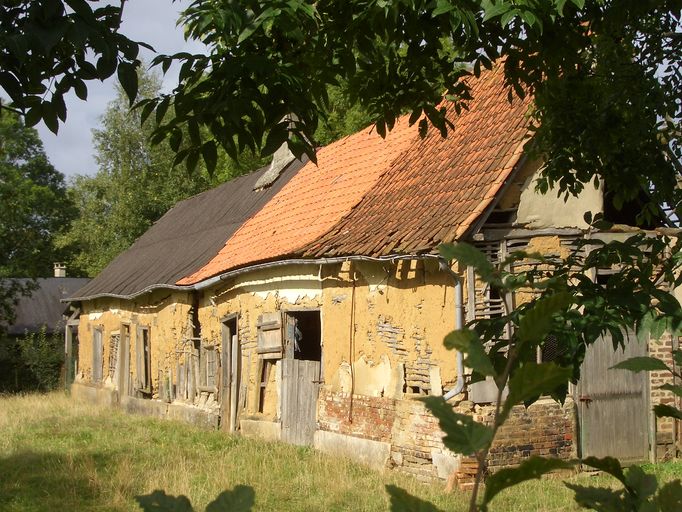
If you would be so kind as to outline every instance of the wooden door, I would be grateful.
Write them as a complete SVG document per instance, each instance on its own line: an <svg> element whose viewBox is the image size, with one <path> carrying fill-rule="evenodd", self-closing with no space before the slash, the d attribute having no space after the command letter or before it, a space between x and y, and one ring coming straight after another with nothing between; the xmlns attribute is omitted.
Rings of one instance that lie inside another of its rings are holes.
<svg viewBox="0 0 682 512"><path fill-rule="evenodd" d="M118 373L118 383L119 397L128 396L131 388L130 383L131 378L130 371L130 327L127 325L122 325L119 350Z"/></svg>
<svg viewBox="0 0 682 512"><path fill-rule="evenodd" d="M237 331L237 318L223 322L222 332L221 377L221 429L231 432L235 432L239 427L238 409L240 382L240 361L241 357Z"/></svg>
<svg viewBox="0 0 682 512"><path fill-rule="evenodd" d="M645 461L648 457L649 445L648 419L649 413L647 372L636 373L625 370L608 369L621 361L628 358L647 355L646 344L637 340L634 334L626 333L625 351L621 347L614 351L611 336L606 335L589 347L581 370L581 379L576 389L579 419L581 457L595 456L599 457L612 456L627 462Z"/></svg>
<svg viewBox="0 0 682 512"><path fill-rule="evenodd" d="M284 323L285 333L285 340L284 357L282 361L282 381L281 416L282 440L297 445L312 445L315 431L317 430L317 405L321 372L321 361L298 358L294 350L294 342L296 326L296 320L294 316L285 313Z"/></svg>

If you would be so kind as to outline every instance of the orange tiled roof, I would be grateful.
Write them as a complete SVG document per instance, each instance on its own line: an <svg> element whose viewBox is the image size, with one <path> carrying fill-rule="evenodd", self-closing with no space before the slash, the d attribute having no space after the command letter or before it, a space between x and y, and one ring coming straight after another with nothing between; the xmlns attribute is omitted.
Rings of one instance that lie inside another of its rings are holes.
<svg viewBox="0 0 682 512"><path fill-rule="evenodd" d="M206 265L198 271L178 281L179 285L192 284L232 268L293 254L331 229L344 215L348 213L373 186L397 156L401 154L418 135L415 126L410 127L407 118L399 120L384 140L373 130L368 128L320 149L317 154L318 165L308 162L271 201L243 225L226 243L222 250Z"/></svg>
<svg viewBox="0 0 682 512"><path fill-rule="evenodd" d="M448 117L455 120L455 130L444 140L436 130L431 130L425 139L414 140L403 158L395 160L390 168L352 211L324 236L308 245L302 252L305 257L335 256L356 254L375 257L403 253L417 253L432 250L440 243L455 241L464 235L491 203L521 156L528 134L528 101L516 100L510 105L503 83L502 71L485 73L475 84L469 108L457 118L450 103Z"/></svg>
<svg viewBox="0 0 682 512"><path fill-rule="evenodd" d="M385 140L369 128L318 150L318 166L308 163L257 213L240 228L210 262L193 274L179 280L177 284L188 285L235 268L295 255L309 257L341 255L362 255L373 256L429 251L442 242L455 240L464 234L485 210L519 159L527 136L527 102L508 103L501 69L483 74L474 84L469 109L457 117L450 111L448 116L455 121L456 128L445 140L432 128L424 140L419 137L416 126L408 127L408 116L401 118Z"/></svg>

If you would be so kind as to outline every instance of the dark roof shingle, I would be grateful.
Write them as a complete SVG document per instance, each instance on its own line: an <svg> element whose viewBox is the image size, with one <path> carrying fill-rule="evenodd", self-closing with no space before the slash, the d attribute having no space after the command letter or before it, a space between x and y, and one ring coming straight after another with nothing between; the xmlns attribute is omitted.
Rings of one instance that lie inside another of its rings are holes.
<svg viewBox="0 0 682 512"><path fill-rule="evenodd" d="M246 220L252 216L278 192L304 164L300 161L294 161L285 168L270 188L253 191L254 185L267 170L267 166L250 174L236 178L213 189L179 202L160 219L127 250L114 259L98 276L72 296L70 300L86 300L104 296L126 298L132 298L151 289L175 287L174 283L183 277L196 271L210 261L225 243Z"/></svg>

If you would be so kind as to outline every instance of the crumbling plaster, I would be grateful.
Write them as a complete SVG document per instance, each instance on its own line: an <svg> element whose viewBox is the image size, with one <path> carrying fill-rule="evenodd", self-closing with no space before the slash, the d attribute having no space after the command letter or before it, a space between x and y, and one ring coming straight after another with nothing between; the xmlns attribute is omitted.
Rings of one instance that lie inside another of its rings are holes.
<svg viewBox="0 0 682 512"><path fill-rule="evenodd" d="M557 190L551 189L544 194L536 190L536 184L542 170L539 160L530 160L520 171L515 181L500 201L501 207L512 207L516 201L518 205L516 224L532 229L551 228L578 228L583 229L589 227L584 219L584 213L590 211L593 215L603 211L603 189L601 185L587 184L579 194L557 197Z"/></svg>
<svg viewBox="0 0 682 512"><path fill-rule="evenodd" d="M452 278L438 269L437 263L412 260L395 262L346 262L342 264L282 266L250 273L224 282L221 287L205 291L201 300L199 315L203 336L220 345L223 318L239 312L238 327L242 358L242 378L248 381L247 416L256 414L258 386L257 319L263 313L302 309L316 309L320 311L323 349L322 381L328 390L372 396L402 397L406 365L415 364L419 358L434 368L427 368L427 378L433 382L433 394L441 394L443 385L451 385L456 379L455 354L445 350L442 344L443 337L454 328L454 297ZM264 419L276 420L279 414L276 405L279 401L278 364L267 385L262 415Z"/></svg>
<svg viewBox="0 0 682 512"><path fill-rule="evenodd" d="M78 379L87 382L92 382L93 344L93 331L98 328L102 329L103 345L103 385L115 388L115 383L108 371L110 352L110 338L113 333L120 332L122 324L128 324L130 328L130 369L133 379L136 374L136 348L137 326L150 327L151 368L152 386L156 394L159 387L158 379L159 369L164 370L175 367L178 344L190 329L191 294L184 292L173 292L158 290L133 301L109 298L103 298L83 302L79 325L79 348Z"/></svg>

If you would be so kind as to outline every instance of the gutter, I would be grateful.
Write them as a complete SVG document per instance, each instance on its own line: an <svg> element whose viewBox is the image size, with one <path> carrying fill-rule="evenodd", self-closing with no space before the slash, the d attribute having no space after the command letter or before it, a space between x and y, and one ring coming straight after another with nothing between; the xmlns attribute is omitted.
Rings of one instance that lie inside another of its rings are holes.
<svg viewBox="0 0 682 512"><path fill-rule="evenodd" d="M297 258L273 261L249 266L229 271L207 279L193 285L178 285L161 283L150 285L135 293L127 295L110 293L103 293L79 297L70 297L59 300L65 303L105 298L113 298L127 300L131 300L158 289L192 292L206 289L223 281L249 272L291 265L319 265L341 263L349 261L390 262L402 260L426 260L430 259L440 261L440 257L435 254L425 253L423 254L411 254L393 255L381 257L357 256L347 256L311 259Z"/></svg>

